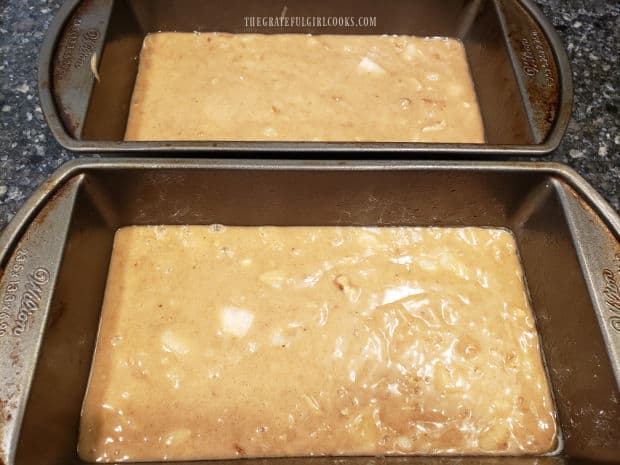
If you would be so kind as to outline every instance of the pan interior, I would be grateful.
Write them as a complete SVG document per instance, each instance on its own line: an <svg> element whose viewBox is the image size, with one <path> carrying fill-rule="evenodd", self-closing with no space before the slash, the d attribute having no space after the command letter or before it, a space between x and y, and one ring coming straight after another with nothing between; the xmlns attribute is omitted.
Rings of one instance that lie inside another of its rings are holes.
<svg viewBox="0 0 620 465"><path fill-rule="evenodd" d="M614 462L620 454L620 433L615 422L620 414L616 387L605 346L582 273L556 183L542 171L443 170L439 169L384 171L184 169L112 169L87 171L74 207L61 270L17 448L17 464L41 464L80 463L76 450L80 411L91 364L114 233L118 228L129 225L200 224L307 226L487 226L511 229L516 238L527 282L563 436L563 449L552 456L509 458L318 458L295 459L291 462L317 464L390 462L395 463L583 463Z"/></svg>
<svg viewBox="0 0 620 465"><path fill-rule="evenodd" d="M102 9L102 15L109 15L109 23L98 67L100 79L94 84L80 139L98 141L123 141L127 123L131 98L138 70L138 58L146 34L157 32L213 32L273 34L279 33L348 34L384 34L413 35L423 37L446 37L460 40L464 45L482 117L487 144L530 144L540 142L532 132L527 109L524 105L502 23L502 16L496 1L490 0L449 0L442 2L427 0L392 0L379 4L371 0L363 0L356 2L319 0L315 2L270 0L263 2L249 2L245 0L231 0L223 8L221 2L206 2L198 0L120 0L114 2L109 10ZM301 25L287 28L247 26L246 18L280 17L285 6L286 15L297 17L376 17L376 25L364 27L337 27L321 28Z"/></svg>

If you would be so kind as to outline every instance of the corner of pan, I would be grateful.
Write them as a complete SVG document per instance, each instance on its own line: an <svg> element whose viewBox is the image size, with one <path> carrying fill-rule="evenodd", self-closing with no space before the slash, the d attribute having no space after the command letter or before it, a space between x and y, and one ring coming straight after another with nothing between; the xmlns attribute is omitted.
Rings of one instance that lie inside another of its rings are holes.
<svg viewBox="0 0 620 465"><path fill-rule="evenodd" d="M62 165L32 194L18 211L6 227L0 231L0 269L2 268L3 260L8 257L11 249L20 239L23 233L36 216L49 201L59 189L66 185L68 181L78 175L82 169L88 162L77 160L72 160Z"/></svg>

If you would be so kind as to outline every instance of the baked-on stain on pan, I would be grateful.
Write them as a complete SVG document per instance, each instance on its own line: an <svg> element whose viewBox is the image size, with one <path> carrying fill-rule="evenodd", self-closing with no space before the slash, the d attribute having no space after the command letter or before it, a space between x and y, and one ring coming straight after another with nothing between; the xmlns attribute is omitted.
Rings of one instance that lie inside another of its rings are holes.
<svg viewBox="0 0 620 465"><path fill-rule="evenodd" d="M10 465L80 463L76 449L79 418L93 353L114 233L121 226L164 224L295 225L410 226L490 226L511 229L517 241L562 434L560 448L551 455L523 457L298 458L290 462L319 464L403 463L568 464L604 462L617 463L620 452L620 341L618 300L620 296L620 218L591 187L568 167L547 163L479 162L234 161L230 160L111 159L74 161L63 166L21 209L0 237L2 323L0 339L1 460ZM283 460L250 461L254 464L277 463Z"/></svg>
<svg viewBox="0 0 620 465"><path fill-rule="evenodd" d="M557 33L531 0L451 0L444 2L395 0L379 5L369 0L354 3L321 1L313 2L272 0L258 3L236 0L222 5L196 0L155 1L137 0L69 0L60 9L50 28L41 52L39 67L39 86L42 108L53 134L64 147L75 151L112 152L249 152L311 153L339 152L341 157L360 158L374 152L385 158L416 156L437 157L443 155L477 157L504 155L545 155L557 147L567 126L572 106L572 79L567 57ZM257 33L371 34L398 34L457 38L464 44L482 115L486 137L486 144L338 142L247 142L227 141L123 142L141 46L146 34L159 31ZM280 16L285 5L287 16L376 16L376 27L295 28L245 27L244 16ZM93 65L98 69L99 81L92 70Z"/></svg>

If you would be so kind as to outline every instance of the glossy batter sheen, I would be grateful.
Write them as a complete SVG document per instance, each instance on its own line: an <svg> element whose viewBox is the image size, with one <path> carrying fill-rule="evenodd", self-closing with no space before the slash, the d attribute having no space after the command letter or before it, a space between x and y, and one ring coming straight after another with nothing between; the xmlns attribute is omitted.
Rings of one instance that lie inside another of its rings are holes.
<svg viewBox="0 0 620 465"><path fill-rule="evenodd" d="M555 417L513 237L508 231L489 229L279 227L163 226L122 228L116 235L96 352L81 420L79 450L81 457L90 461L189 459L253 456L392 454L518 454L547 452L555 446Z"/></svg>
<svg viewBox="0 0 620 465"><path fill-rule="evenodd" d="M147 36L144 42L125 136L125 140L217 140L330 141L407 141L483 143L485 134L462 42L453 39L400 36L311 35L291 34L154 33Z"/></svg>

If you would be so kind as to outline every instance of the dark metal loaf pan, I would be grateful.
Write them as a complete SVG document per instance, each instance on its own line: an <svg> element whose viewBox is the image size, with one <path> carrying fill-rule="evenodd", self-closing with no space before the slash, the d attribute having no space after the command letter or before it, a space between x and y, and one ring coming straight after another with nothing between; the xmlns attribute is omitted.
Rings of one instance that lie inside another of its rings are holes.
<svg viewBox="0 0 620 465"><path fill-rule="evenodd" d="M300 162L169 161L108 159L71 162L60 169L26 204L0 237L0 265L4 271L0 284L1 317L0 322L0 417L5 426L0 434L0 464L54 465L81 463L76 455L77 427L94 347L114 233L120 226L157 224L324 225L494 226L512 229L518 243L558 412L563 441L557 454L540 457L506 457L464 458L432 457L246 460L242 464L354 465L359 464L569 464L620 463L620 219L598 194L571 170L555 164L467 162L457 163L389 162Z"/></svg>
<svg viewBox="0 0 620 465"><path fill-rule="evenodd" d="M569 120L573 99L571 73L566 54L554 29L531 0L389 0L384 2L337 0L268 0L257 2L246 0L66 0L51 26L41 52L39 75L41 106L54 135L63 146L71 150L104 152L117 151L151 152L155 153L199 151L203 152L348 152L359 158L362 152L383 152L386 157L414 155L437 156L445 153L459 156L520 155L543 155L557 148ZM158 31L217 31L237 33L252 32L268 33L289 32L347 34L408 34L459 38L464 43L482 113L487 143L482 145L462 144L399 143L233 142L212 141L190 142L123 142L130 101L138 67L138 57L145 34ZM246 28L243 18L247 16L280 16L285 5L288 16L355 16L376 16L376 27L356 28ZM90 66L93 53L97 57L100 82L96 82Z"/></svg>

